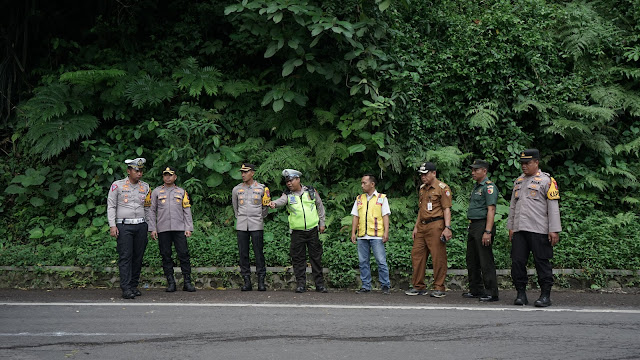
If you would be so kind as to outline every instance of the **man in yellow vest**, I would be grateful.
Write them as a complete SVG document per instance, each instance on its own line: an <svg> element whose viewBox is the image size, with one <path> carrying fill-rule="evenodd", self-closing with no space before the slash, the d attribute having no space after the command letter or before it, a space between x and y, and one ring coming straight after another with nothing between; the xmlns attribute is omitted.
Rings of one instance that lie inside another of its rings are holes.
<svg viewBox="0 0 640 360"><path fill-rule="evenodd" d="M357 294L365 294L371 291L370 251L372 251L378 266L379 281L382 289L382 294L390 295L390 287L389 272L386 260L385 245L389 238L389 219L390 209L386 195L378 193L375 188L377 180L372 174L365 174L361 180L361 185L364 192L356 198L351 213L353 215L351 235L351 242L358 245L358 252L360 275L362 286L360 290L356 291Z"/></svg>
<svg viewBox="0 0 640 360"><path fill-rule="evenodd" d="M270 202L269 206L273 208L286 206L289 213L288 219L290 228L291 238L290 252L297 285L295 292L302 293L306 291L306 252L308 251L317 292L328 293L324 283L322 269L322 245L317 234L325 232L325 210L319 195L314 188L302 185L300 181L301 172L291 169L286 169L282 172L287 188L279 199Z"/></svg>

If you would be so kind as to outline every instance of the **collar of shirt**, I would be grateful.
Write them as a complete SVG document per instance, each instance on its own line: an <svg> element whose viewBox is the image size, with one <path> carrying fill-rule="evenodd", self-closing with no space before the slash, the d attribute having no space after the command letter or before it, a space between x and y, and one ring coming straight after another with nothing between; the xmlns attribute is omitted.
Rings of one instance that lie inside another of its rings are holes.
<svg viewBox="0 0 640 360"><path fill-rule="evenodd" d="M368 202L373 196L377 196L380 194L376 191L378 190L374 190L373 194L370 197L367 193L366 195Z"/></svg>

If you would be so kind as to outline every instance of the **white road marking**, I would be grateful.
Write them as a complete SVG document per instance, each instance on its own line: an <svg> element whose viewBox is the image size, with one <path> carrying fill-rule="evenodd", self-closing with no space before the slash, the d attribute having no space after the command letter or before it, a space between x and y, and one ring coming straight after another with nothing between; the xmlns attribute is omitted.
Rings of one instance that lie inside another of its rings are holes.
<svg viewBox="0 0 640 360"><path fill-rule="evenodd" d="M0 337L24 336L39 337L52 337L75 336L145 336L143 337L152 336L169 336L173 334L149 333L86 333L64 332L46 332L40 333L22 332L19 333L0 333Z"/></svg>
<svg viewBox="0 0 640 360"><path fill-rule="evenodd" d="M0 306L56 306L97 307L104 306L129 307L243 307L266 308L309 308L332 309L356 309L379 310L452 310L487 311L554 312L597 313L640 314L640 310L628 309L592 308L558 308L554 307L544 308L538 308L529 306L525 307L514 306L512 307L482 307L460 306L397 305L393 306L371 305L342 305L320 304L297 304L253 303L143 303L139 302L101 303L83 303L63 302L41 303L36 302L30 303L8 302L0 302Z"/></svg>

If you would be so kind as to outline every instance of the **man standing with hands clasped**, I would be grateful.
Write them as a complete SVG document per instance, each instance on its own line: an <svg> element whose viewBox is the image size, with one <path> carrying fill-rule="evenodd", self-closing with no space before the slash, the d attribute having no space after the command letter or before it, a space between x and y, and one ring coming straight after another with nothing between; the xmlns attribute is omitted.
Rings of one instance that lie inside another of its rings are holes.
<svg viewBox="0 0 640 360"><path fill-rule="evenodd" d="M551 305L550 294L553 283L552 267L550 260L553 256L553 247L558 243L561 226L558 201L560 197L556 181L547 173L540 171L539 166L540 153L538 149L526 149L520 155L520 161L523 174L514 182L507 225L512 246L511 256L512 260L511 274L517 295L513 305L527 305L526 286L528 282L527 267L528 254L532 251L538 278L538 283L541 289L541 295L533 304L537 307L547 307Z"/></svg>
<svg viewBox="0 0 640 360"><path fill-rule="evenodd" d="M186 238L191 236L193 229L190 199L188 193L183 189L175 185L177 177L175 169L167 166L163 171L163 185L154 189L151 195L151 205L149 213L149 229L152 238L158 240L159 248L162 259L163 269L168 285L166 292L176 292L172 254L172 243L175 247L183 276L183 291L196 292L195 288L191 281L191 272L190 257Z"/></svg>
<svg viewBox="0 0 640 360"><path fill-rule="evenodd" d="M118 263L120 279L120 285L122 292L122 298L131 299L142 295L138 287L143 257L148 241L147 232L148 228L147 219L150 203L150 190L148 184L140 180L143 174L146 158L137 158L132 160L126 160L128 178L112 182L107 201L107 215L110 228L110 235L117 238L117 250L119 257Z"/></svg>
<svg viewBox="0 0 640 360"><path fill-rule="evenodd" d="M271 199L268 187L254 180L256 166L248 163L243 163L240 169L243 182L234 187L232 191L232 201L234 213L237 219L236 224L240 271L244 281L241 291L252 291L249 246L252 243L256 264L256 271L258 278L258 291L266 291L265 281L266 271L265 259L263 251L263 230L264 224L263 219L267 216Z"/></svg>
<svg viewBox="0 0 640 360"><path fill-rule="evenodd" d="M389 238L389 218L390 210L386 194L379 194L375 188L377 180L372 174L365 174L361 180L361 185L364 192L356 198L351 213L353 215L351 235L351 242L358 245L358 252L360 275L363 287L355 293L362 294L369 293L371 289L370 253L372 250L378 266L379 279L383 294L390 295L390 286L389 271L386 259L385 244Z"/></svg>
<svg viewBox="0 0 640 360"><path fill-rule="evenodd" d="M419 207L417 219L412 233L413 243L411 254L413 271L412 280L413 288L405 292L406 295L427 295L425 281L425 273L427 258L431 253L433 266L434 289L429 296L439 298L446 296L444 283L447 270L447 261L446 242L452 238L451 225L451 216L452 196L449 186L437 179L437 172L435 164L425 161L418 170L422 184L419 191Z"/></svg>
<svg viewBox="0 0 640 360"><path fill-rule="evenodd" d="M494 221L498 196L498 190L495 184L487 178L488 162L476 159L471 166L472 177L476 182L472 191L467 216L469 224L466 259L470 291L461 295L466 298L477 298L481 301L488 302L499 301L496 272L492 245L495 234L495 226Z"/></svg>

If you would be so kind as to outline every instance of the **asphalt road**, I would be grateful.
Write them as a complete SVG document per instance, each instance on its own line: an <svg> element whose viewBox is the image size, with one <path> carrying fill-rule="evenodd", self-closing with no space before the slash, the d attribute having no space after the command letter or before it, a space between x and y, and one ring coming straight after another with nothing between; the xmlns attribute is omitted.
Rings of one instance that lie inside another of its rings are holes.
<svg viewBox="0 0 640 360"><path fill-rule="evenodd" d="M237 290L164 293L160 290L150 290L134 300L120 299L118 290L0 290L0 359L342 359L418 358L423 359L640 359L640 298L639 294L556 291L552 293L553 306L546 309L510 306L516 292L504 290L498 303L484 304L462 298L459 292L450 292L443 300L424 296L407 296L398 291L387 297L377 293L357 295L350 291L296 294L288 291L277 291L243 293ZM537 293L529 291L530 298L536 299Z"/></svg>

